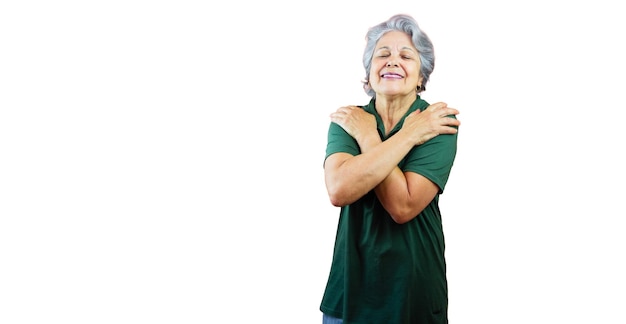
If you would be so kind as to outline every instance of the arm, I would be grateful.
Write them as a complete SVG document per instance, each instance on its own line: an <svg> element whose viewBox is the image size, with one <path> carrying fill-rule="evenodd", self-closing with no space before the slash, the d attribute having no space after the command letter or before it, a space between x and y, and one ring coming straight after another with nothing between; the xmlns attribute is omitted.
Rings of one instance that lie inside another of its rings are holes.
<svg viewBox="0 0 626 324"><path fill-rule="evenodd" d="M326 186L332 204L336 206L342 206L350 204L362 197L384 180L393 170L397 169L397 165L413 146L411 142L400 136L394 136L383 143L374 127L373 134L363 138L359 143L362 153L354 156L347 153L336 153L329 156L326 160L324 165Z"/></svg>
<svg viewBox="0 0 626 324"><path fill-rule="evenodd" d="M404 172L397 167L374 189L381 203L390 214L394 221L401 224L408 222L417 216L434 198L440 191L439 186L424 176L415 172L408 171ZM420 114L416 112L407 117L400 132L394 136L406 131L416 134L423 134L415 145L422 145L436 136L443 134L456 134L460 122L454 118L448 116L459 114L456 109L450 108L444 103L437 103L430 106Z"/></svg>
<svg viewBox="0 0 626 324"><path fill-rule="evenodd" d="M456 109L450 108L444 103L438 103L430 106L422 112L415 112L405 119L402 129L392 137L383 142L378 135L374 117L360 109L341 107L331 118L355 138L361 149L362 154L355 156L345 153L337 153L328 157L325 167L327 188L333 204L339 206L351 203L361 197L373 188L382 204L396 222L404 223L412 219L426 207L439 191L439 187L425 177L413 172L403 172L396 166L415 145L419 145L440 134L454 134L459 121L445 116L459 114Z"/></svg>

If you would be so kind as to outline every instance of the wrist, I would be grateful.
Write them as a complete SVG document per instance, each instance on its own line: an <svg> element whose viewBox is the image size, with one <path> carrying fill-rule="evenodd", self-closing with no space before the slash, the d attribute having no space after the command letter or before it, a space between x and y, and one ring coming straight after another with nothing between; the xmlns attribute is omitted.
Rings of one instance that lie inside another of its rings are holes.
<svg viewBox="0 0 626 324"><path fill-rule="evenodd" d="M405 142L412 147L413 146L420 145L424 143L425 142L420 134L416 132L412 132L408 130L403 128L404 129L400 129L397 135L403 139L403 142Z"/></svg>
<svg viewBox="0 0 626 324"><path fill-rule="evenodd" d="M364 134L358 138L357 137L357 142L360 146L362 153L370 148L375 146L381 143L382 141L379 136L377 132L370 132L365 134Z"/></svg>

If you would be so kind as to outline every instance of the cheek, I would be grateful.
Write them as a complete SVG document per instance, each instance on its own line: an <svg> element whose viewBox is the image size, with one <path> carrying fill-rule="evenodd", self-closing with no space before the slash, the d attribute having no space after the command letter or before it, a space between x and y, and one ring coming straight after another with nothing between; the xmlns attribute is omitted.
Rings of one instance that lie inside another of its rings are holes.
<svg viewBox="0 0 626 324"><path fill-rule="evenodd" d="M373 65L370 69L369 73L369 77L367 81L371 82L376 80L377 72L376 73L375 69Z"/></svg>
<svg viewBox="0 0 626 324"><path fill-rule="evenodd" d="M377 70L378 68L376 64L372 64L369 70L370 77L373 76L377 74Z"/></svg>
<svg viewBox="0 0 626 324"><path fill-rule="evenodd" d="M419 77L421 80L421 75L420 70L421 72L421 67L422 66L418 65L414 67L415 74L416 72Z"/></svg>
<svg viewBox="0 0 626 324"><path fill-rule="evenodd" d="M420 82L421 82L422 78L419 67L415 68L413 68L412 71L413 76Z"/></svg>
<svg viewBox="0 0 626 324"><path fill-rule="evenodd" d="M383 69L385 68L386 64L387 63L372 63L371 67L370 68L370 77L375 77L379 76Z"/></svg>

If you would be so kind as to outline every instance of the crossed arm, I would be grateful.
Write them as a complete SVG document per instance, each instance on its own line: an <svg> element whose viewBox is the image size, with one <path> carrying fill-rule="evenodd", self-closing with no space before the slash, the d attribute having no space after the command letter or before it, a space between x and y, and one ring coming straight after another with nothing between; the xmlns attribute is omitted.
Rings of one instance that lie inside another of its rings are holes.
<svg viewBox="0 0 626 324"><path fill-rule="evenodd" d="M421 112L417 111L407 116L400 131L385 141L381 140L378 134L374 116L355 106L342 107L331 115L331 120L339 125L356 140L360 147L361 154L354 156L347 153L336 153L329 156L324 165L326 187L332 204L336 206L344 206L352 203L373 189L381 203L390 214L394 221L401 224L410 221L426 207L439 191L439 187L434 183L423 176L413 172L403 172L397 165L415 145L420 145L440 134L454 134L457 130L454 126L459 126L460 121L446 116L459 114L456 109L447 107L446 103L436 103Z"/></svg>

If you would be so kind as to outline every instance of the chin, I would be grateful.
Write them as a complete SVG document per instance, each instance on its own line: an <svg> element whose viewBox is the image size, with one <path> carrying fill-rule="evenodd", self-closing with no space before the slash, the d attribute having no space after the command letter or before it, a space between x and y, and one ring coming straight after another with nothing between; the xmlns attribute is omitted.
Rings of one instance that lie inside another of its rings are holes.
<svg viewBox="0 0 626 324"><path fill-rule="evenodd" d="M378 98L378 96L389 97L399 97L410 96L412 92L406 93L408 92L400 91L383 91L381 92L377 92L376 94Z"/></svg>

